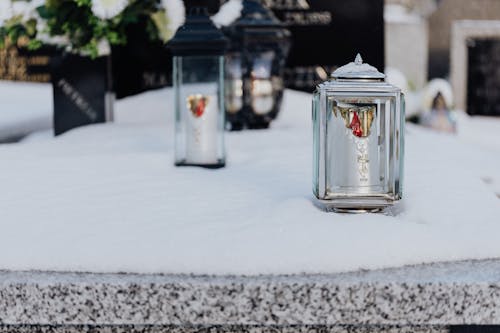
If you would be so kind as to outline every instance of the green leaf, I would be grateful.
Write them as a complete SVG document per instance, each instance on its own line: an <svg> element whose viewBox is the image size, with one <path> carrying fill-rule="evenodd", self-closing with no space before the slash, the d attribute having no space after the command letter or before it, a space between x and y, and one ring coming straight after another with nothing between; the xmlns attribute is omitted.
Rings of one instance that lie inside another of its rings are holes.
<svg viewBox="0 0 500 333"><path fill-rule="evenodd" d="M41 41L34 39L33 39L29 41L28 45L28 49L31 50L36 50L42 47L42 45L43 45Z"/></svg>
<svg viewBox="0 0 500 333"><path fill-rule="evenodd" d="M46 20L50 18L51 17L50 12L50 10L48 10L46 5L39 6L36 10L38 14L41 18Z"/></svg>

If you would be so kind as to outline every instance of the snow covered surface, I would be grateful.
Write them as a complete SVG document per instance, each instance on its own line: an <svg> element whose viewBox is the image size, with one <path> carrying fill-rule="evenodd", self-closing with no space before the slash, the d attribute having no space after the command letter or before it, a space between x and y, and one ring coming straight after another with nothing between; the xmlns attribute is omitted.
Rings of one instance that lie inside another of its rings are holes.
<svg viewBox="0 0 500 333"><path fill-rule="evenodd" d="M48 134L38 134L19 144L0 145L0 217L0 269L111 272L225 274L258 274L329 273L463 259L500 258L500 199L495 195L500 179L500 124L498 120L474 118L475 128L481 129L486 122L490 131L486 140L481 140L482 130L472 130L457 137L435 133L413 126L407 126L405 199L387 214L347 215L322 212L312 203L310 94L287 91L282 113L270 130L227 133L228 166L224 169L174 168L173 163L173 131L170 89L143 94L117 103L116 123L79 128L55 139Z"/></svg>
<svg viewBox="0 0 500 333"><path fill-rule="evenodd" d="M37 130L48 129L52 127L52 112L53 106L52 90L50 84L28 83L0 81L0 142L13 138L18 138Z"/></svg>

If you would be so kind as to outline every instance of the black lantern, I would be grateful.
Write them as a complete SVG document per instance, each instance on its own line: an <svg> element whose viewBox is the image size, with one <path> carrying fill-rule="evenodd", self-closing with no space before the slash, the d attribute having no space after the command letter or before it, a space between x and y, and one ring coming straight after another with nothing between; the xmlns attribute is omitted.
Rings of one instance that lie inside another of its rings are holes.
<svg viewBox="0 0 500 333"><path fill-rule="evenodd" d="M283 73L286 59L290 46L290 33L268 8L263 7L259 0L243 0L243 7L240 18L222 30L230 39L230 49L226 57L226 78L225 89L226 119L232 130L239 130L246 127L252 129L267 128L272 120L276 117L279 111L283 94Z"/></svg>
<svg viewBox="0 0 500 333"><path fill-rule="evenodd" d="M172 40L168 43L173 55L173 70L175 125L175 165L180 166L200 166L212 168L224 167L225 163L224 136L225 121L224 98L224 56L228 43L221 31L216 28L210 19L206 8L196 7L191 9L184 25L179 28Z"/></svg>

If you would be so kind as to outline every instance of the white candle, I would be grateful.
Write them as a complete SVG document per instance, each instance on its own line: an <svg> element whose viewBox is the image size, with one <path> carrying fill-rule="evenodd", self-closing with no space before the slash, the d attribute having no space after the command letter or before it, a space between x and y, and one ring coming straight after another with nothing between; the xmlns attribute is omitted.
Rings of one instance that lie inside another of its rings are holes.
<svg viewBox="0 0 500 333"><path fill-rule="evenodd" d="M208 83L206 84L187 85L183 90L185 109L186 131L186 163L191 164L215 164L219 163L218 149L218 123L220 115L217 94L217 83Z"/></svg>

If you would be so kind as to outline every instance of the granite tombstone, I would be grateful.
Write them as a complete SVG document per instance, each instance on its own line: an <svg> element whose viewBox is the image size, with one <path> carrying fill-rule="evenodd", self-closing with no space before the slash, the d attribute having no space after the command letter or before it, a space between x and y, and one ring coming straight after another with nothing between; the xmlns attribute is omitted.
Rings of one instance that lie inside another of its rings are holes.
<svg viewBox="0 0 500 333"><path fill-rule="evenodd" d="M285 23L292 34L292 46L287 62L287 68L285 72L285 85L290 88L306 91L312 91L316 84L326 79L335 68L350 61L358 52L362 54L366 61L381 71L384 71L384 39L383 0L262 0L265 5L271 8L278 18Z"/></svg>
<svg viewBox="0 0 500 333"><path fill-rule="evenodd" d="M469 115L477 115L500 116L500 38L496 39L470 39L468 42L468 61L466 110Z"/></svg>
<svg viewBox="0 0 500 333"><path fill-rule="evenodd" d="M118 99L137 94L146 91L160 88L171 85L172 57L170 52L161 41L151 41L148 35L146 22L142 21L128 27L127 30L127 45L112 46L112 65L113 85Z"/></svg>
<svg viewBox="0 0 500 333"><path fill-rule="evenodd" d="M488 115L499 114L499 109L495 106L500 99L498 91L500 84L499 62L500 20L455 20L452 25L450 57L450 77L453 89L455 108L471 114L479 114Z"/></svg>

